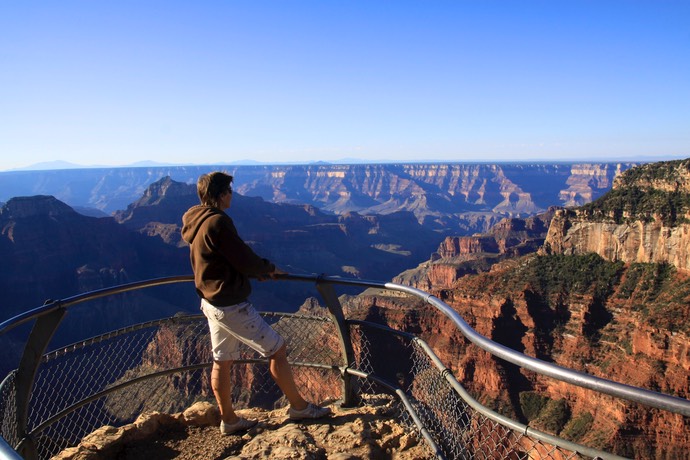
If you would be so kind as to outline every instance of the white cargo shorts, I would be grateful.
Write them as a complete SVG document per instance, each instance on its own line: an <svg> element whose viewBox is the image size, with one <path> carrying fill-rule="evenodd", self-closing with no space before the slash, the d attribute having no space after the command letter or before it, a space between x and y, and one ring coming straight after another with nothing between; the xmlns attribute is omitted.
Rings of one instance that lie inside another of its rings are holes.
<svg viewBox="0 0 690 460"><path fill-rule="evenodd" d="M236 360L240 358L239 344L243 343L255 350L265 358L272 356L283 346L284 340L258 313L250 302L246 301L235 305L224 307L217 307L202 299L201 304L201 310L208 319L213 357L214 361L223 361Z"/></svg>

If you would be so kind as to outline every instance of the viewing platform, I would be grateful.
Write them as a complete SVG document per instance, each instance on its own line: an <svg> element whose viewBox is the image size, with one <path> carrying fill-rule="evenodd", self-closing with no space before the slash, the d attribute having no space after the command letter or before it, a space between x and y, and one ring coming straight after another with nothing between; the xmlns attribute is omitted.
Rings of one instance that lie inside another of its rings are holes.
<svg viewBox="0 0 690 460"><path fill-rule="evenodd" d="M180 412L200 401L216 404L209 383L211 362L207 323L203 314L182 314L138 323L127 319L157 304L155 292L180 287L193 290L191 276L178 276L125 284L46 303L0 323L0 367L0 459L47 460L67 448L78 445L85 436L106 425L120 427L131 423L142 414L155 411L166 414ZM297 383L306 399L317 402L332 401L344 408L369 404L379 395L386 395L395 403L391 413L424 447L430 459L619 459L624 457L538 430L481 404L458 380L421 337L374 322L348 318L340 302L336 287L352 290L366 290L373 295L394 295L414 298L430 306L436 314L449 320L469 343L520 369L609 397L620 404L641 404L653 410L676 414L680 424L687 424L690 408L688 400L603 379L525 355L478 334L455 310L438 298L420 290L398 284L324 276L286 274L280 282L309 283L324 306L294 313L260 312L285 339ZM282 395L268 373L267 361L246 348L233 368L234 399L239 407L274 408ZM113 327L98 316L113 310L123 324ZM199 305L183 305L179 311L195 311ZM65 344L63 337L80 337Z"/></svg>

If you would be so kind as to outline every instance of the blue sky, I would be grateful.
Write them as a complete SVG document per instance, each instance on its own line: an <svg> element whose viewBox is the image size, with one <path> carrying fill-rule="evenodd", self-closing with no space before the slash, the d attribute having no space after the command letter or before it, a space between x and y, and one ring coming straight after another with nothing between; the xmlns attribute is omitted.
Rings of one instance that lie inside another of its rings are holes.
<svg viewBox="0 0 690 460"><path fill-rule="evenodd" d="M494 161L669 158L690 158L690 1L565 1L478 1L260 1L20 1L0 0L0 170L59 160L82 165L121 165L144 161L205 164L250 160L269 162L337 161L348 157L374 161Z"/></svg>

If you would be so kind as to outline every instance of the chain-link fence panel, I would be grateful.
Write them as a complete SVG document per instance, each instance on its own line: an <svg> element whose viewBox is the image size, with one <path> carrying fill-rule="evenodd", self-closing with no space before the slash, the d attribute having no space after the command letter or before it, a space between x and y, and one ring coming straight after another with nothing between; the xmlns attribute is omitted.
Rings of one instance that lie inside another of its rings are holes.
<svg viewBox="0 0 690 460"><path fill-rule="evenodd" d="M486 416L469 405L449 382L447 375L449 371L438 368L425 348L420 346L421 341L410 335L359 322L351 326L351 334L355 356L354 368L383 380L403 391L411 403L414 413L440 450L440 455L448 459L491 459L540 460L544 459L559 460L586 458L576 453L541 441L509 428ZM386 390L372 380L365 380L359 387L360 392L370 394ZM401 420L412 430L418 430L412 415L401 407ZM385 357L396 356L394 360Z"/></svg>
<svg viewBox="0 0 690 460"><path fill-rule="evenodd" d="M336 325L328 317L294 314L262 313L263 317L284 337L296 382L306 399L319 403L330 402L343 396L342 371L352 380L352 388L363 405L384 393L398 395L400 403L392 413L414 433L425 438L430 448L429 455L452 459L546 459L559 460L581 458L577 453L543 441L548 439L562 446L559 440L509 428L514 426L474 401L442 365L424 342L412 335L362 321L349 321L349 333L354 361L347 364ZM27 429L42 460L68 447L75 445L86 435L105 425L120 426L133 421L143 412L176 413L201 400L215 402L210 383L211 354L207 323L203 315L182 315L125 328L59 348L45 355L36 375L30 402ZM238 408L250 406L271 409L287 404L271 376L268 361L251 349L243 347L240 359L233 368L233 398ZM8 373L0 389L0 429L5 440L14 448L21 442L17 411L16 371Z"/></svg>
<svg viewBox="0 0 690 460"><path fill-rule="evenodd" d="M289 361L293 364L292 369L296 385L305 399L317 403L334 400L341 397L341 381L339 368L343 366L340 345L337 340L335 325L328 319L323 317L266 312L261 314L268 323L285 339ZM234 387L234 399L239 407L251 406L270 409L283 406L287 404L282 398L282 394L270 375L270 371L264 359L255 351L243 346L240 360L252 362L244 365L239 364L234 366L234 381L244 383Z"/></svg>
<svg viewBox="0 0 690 460"><path fill-rule="evenodd" d="M104 425L120 426L133 421L143 412L154 411L169 413L180 412L197 401L204 400L215 402L210 384L211 357L207 323L203 315L184 315L128 327L63 347L46 354L37 372L30 402L27 429L32 435L40 458L48 458L67 447L75 445L87 434ZM318 402L339 399L342 389L339 368L343 366L342 354L333 323L327 318L286 314L262 313L264 317L285 339L296 382L307 399ZM270 408L285 404L282 395L270 375L268 361L249 348L242 347L241 357L233 368L234 396L238 407L249 405ZM3 438L13 447L20 442L17 425L15 373L9 373L0 390L1 429Z"/></svg>
<svg viewBox="0 0 690 460"><path fill-rule="evenodd" d="M7 443L13 446L19 442L19 436L17 428L16 393L16 370L9 373L0 386L0 433Z"/></svg>

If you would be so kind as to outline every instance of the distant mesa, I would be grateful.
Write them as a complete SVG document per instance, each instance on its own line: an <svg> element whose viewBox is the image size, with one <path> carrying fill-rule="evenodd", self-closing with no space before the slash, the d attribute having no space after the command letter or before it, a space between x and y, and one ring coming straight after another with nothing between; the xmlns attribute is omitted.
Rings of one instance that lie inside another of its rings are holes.
<svg viewBox="0 0 690 460"><path fill-rule="evenodd" d="M42 162L27 166L13 169L18 171L23 170L52 170L75 169L84 168L85 166L72 163L66 161L58 160L53 161Z"/></svg>
<svg viewBox="0 0 690 460"><path fill-rule="evenodd" d="M524 217L542 212L554 205L570 207L584 204L597 198L610 189L615 177L636 164L628 163L479 164L440 163L359 164L333 164L321 163L308 165L237 165L143 166L99 169L95 168L67 169L52 171L33 171L32 181L27 180L25 171L0 173L0 202L16 196L51 195L74 207L95 208L108 214L125 208L137 200L152 183L167 176L176 181L194 185L199 175L221 168L234 176L236 190L243 195L260 197L269 202L311 205L327 213L342 214L354 211L363 214L388 214L400 211L411 211L423 225L463 234L485 231L503 217Z"/></svg>

